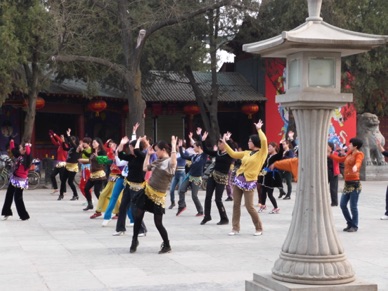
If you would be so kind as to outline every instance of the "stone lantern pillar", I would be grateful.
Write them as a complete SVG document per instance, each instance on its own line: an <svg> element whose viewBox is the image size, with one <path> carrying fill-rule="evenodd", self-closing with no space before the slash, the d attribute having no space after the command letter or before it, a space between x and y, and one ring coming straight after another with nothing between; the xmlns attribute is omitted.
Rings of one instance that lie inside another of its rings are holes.
<svg viewBox="0 0 388 291"><path fill-rule="evenodd" d="M370 284L362 285L362 289L355 289L355 283L348 284L355 280L355 274L337 235L330 205L327 178L327 137L331 115L334 109L352 101L352 94L340 93L341 57L364 52L388 42L388 36L369 35L341 29L324 22L320 16L322 0L308 0L309 15L305 23L272 39L244 45L243 50L250 53L257 53L264 57L287 58L287 83L286 94L277 96L275 101L291 109L295 118L300 145L297 193L291 224L280 254L273 267L271 277L254 274L254 280L246 283L246 290L293 290L293 284L302 284L309 285L308 290L328 285L327 290L337 290L334 285L342 284L339 290L376 290L376 285Z"/></svg>

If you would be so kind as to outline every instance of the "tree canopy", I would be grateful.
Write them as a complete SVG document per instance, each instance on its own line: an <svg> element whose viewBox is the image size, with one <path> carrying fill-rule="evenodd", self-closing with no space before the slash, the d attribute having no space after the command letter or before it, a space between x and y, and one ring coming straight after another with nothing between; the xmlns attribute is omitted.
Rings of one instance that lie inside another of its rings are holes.
<svg viewBox="0 0 388 291"><path fill-rule="evenodd" d="M342 63L344 86L343 90L354 94L354 102L359 112L372 112L381 116L388 115L388 69L388 48L386 46L371 50L370 52L343 58ZM283 31L290 30L305 22L308 15L306 0L263 0L260 6L258 18L246 18L238 36L230 44L231 49L236 53L240 53L242 44L263 40L278 35ZM388 6L386 0L349 0L345 1L327 0L322 3L321 15L324 21L333 25L346 29L364 33L384 35L388 35ZM350 90L344 87L350 84Z"/></svg>

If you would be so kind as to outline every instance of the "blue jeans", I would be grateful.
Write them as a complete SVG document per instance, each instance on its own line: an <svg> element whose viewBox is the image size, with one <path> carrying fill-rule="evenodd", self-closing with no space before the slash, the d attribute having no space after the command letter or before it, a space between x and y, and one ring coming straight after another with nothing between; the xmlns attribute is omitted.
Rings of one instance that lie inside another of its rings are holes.
<svg viewBox="0 0 388 291"><path fill-rule="evenodd" d="M112 215L112 211L113 211L117 202L119 196L121 192L124 188L124 179L123 177L119 177L116 181L113 189L109 203L104 215L104 220L110 220ZM130 221L133 224L134 220L130 209L129 209L127 214Z"/></svg>
<svg viewBox="0 0 388 291"><path fill-rule="evenodd" d="M183 170L178 170L180 171L176 171L174 176L172 179L170 187L170 197L171 203L174 203L175 201L175 189L178 184L178 190L181 185L185 177L185 171Z"/></svg>
<svg viewBox="0 0 388 291"><path fill-rule="evenodd" d="M349 193L343 194L342 193L340 204L341 209L348 226L351 227L358 229L358 202L359 196L361 191L355 190ZM347 205L350 200L350 213Z"/></svg>

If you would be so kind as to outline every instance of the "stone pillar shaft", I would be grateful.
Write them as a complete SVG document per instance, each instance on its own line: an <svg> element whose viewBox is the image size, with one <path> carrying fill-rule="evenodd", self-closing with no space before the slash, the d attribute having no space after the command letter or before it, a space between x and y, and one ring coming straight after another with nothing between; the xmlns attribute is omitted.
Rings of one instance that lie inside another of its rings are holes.
<svg viewBox="0 0 388 291"><path fill-rule="evenodd" d="M272 277L281 281L305 284L340 284L354 281L354 272L344 253L344 251L335 229L330 203L327 172L327 135L332 111L337 105L333 104L329 106L290 106L295 118L299 141L299 164L298 175L299 179L296 192L296 200L290 227L279 257L272 270Z"/></svg>

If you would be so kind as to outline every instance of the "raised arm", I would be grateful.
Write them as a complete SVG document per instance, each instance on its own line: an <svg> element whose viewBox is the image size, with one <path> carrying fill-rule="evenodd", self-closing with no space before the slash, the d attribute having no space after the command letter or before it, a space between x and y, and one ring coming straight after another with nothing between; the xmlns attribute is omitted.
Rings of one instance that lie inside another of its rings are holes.
<svg viewBox="0 0 388 291"><path fill-rule="evenodd" d="M227 143L227 139L228 141L232 133L228 132L223 135L222 139L221 139L225 146L225 149L229 156L233 158L234 159L241 159L244 157L245 153L244 152L234 151Z"/></svg>
<svg viewBox="0 0 388 291"><path fill-rule="evenodd" d="M177 164L177 155L176 151L177 137L175 136L171 136L171 156L170 163L171 167L175 169Z"/></svg>
<svg viewBox="0 0 388 291"><path fill-rule="evenodd" d="M149 166L150 162L150 158L153 153L155 153L153 147L151 146L149 146L147 150L147 152L146 156L144 160L143 167L143 171L145 172L149 170L150 170L148 166Z"/></svg>
<svg viewBox="0 0 388 291"><path fill-rule="evenodd" d="M263 123L262 120L260 120L256 123L254 123L255 126L257 130L261 145L259 153L259 158L264 162L268 154L268 144L266 136L262 130Z"/></svg>

